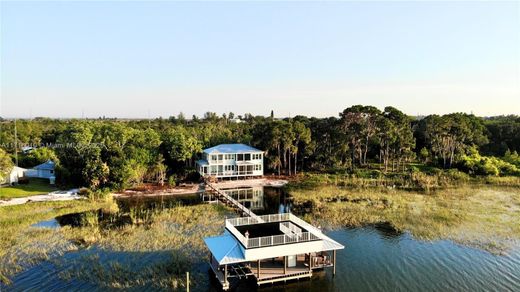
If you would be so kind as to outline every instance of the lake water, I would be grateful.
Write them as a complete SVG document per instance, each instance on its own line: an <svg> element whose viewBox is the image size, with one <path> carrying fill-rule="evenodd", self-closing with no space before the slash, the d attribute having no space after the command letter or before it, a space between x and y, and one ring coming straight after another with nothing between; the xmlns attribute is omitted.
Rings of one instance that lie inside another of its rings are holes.
<svg viewBox="0 0 520 292"><path fill-rule="evenodd" d="M430 241L415 240L409 233L398 233L388 226L382 225L359 228L347 228L325 232L328 236L345 245L345 249L338 252L336 276L329 270L314 273L312 279L282 284L262 286L258 291L456 291L520 291L520 247L514 248L501 255L493 254L482 250L460 245L448 240ZM147 264L160 262L164 257L164 252L149 252L145 254L117 253L92 248L68 253L60 258L44 262L15 276L11 286L0 286L0 290L18 291L33 290L43 291L82 290L106 290L89 281L65 280L58 275L61 271L72 268L76 262L96 254L100 263L115 261L135 263L136 267L145 269ZM267 188L260 191L245 192L241 199L237 193L237 199L241 200L257 213L262 214L290 211L291 205L290 197L279 189ZM163 198L155 201L150 199L120 202L120 208L140 206L144 208L169 207L177 205L178 201ZM58 218L54 221L45 221L35 227L53 228L61 224L74 224L77 214ZM246 282L238 287L237 291L250 291L258 288ZM184 203L189 204L200 203L196 196L189 196ZM201 291L218 291L218 286L214 285ZM197 268L207 272L208 266L202 262ZM151 287L136 287L136 290L150 290ZM211 277L208 272L208 282Z"/></svg>
<svg viewBox="0 0 520 292"><path fill-rule="evenodd" d="M450 241L442 241L426 242L416 240L408 234L395 234L373 227L346 229L328 232L327 235L346 246L344 250L338 252L337 257L338 264L335 277L329 270L318 274L309 281L304 281L278 286L265 287L260 291L300 291L304 289L311 289L315 291L520 291L520 249L513 250L507 255L494 255L485 251L458 245Z"/></svg>

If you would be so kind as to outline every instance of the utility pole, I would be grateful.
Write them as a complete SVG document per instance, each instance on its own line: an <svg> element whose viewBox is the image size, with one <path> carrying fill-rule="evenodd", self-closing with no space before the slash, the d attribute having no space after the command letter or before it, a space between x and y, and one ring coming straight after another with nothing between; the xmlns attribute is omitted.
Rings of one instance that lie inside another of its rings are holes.
<svg viewBox="0 0 520 292"><path fill-rule="evenodd" d="M18 166L18 162L17 149L17 130L16 117L14 120L14 133L15 139L14 143L15 153L15 158L16 166Z"/></svg>

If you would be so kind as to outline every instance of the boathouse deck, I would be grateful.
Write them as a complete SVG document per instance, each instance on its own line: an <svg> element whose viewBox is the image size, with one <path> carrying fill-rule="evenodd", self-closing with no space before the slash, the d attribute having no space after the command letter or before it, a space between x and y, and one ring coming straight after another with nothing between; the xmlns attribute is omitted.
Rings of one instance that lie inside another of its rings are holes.
<svg viewBox="0 0 520 292"><path fill-rule="evenodd" d="M206 182L218 194L217 198L225 203L230 205L247 217L226 219L224 235L205 238L205 242L211 252L210 259L210 266L225 291L230 289L230 279L242 279L254 277L258 285L311 277L313 270L332 267L335 275L336 250L343 249L343 246L322 233L319 229L311 225L290 213L275 214L258 216L228 195Z"/></svg>

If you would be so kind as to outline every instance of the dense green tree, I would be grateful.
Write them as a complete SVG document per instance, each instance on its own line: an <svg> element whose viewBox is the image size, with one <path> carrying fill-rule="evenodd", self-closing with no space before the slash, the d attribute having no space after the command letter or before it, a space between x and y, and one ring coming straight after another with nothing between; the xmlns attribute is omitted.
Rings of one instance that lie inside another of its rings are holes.
<svg viewBox="0 0 520 292"><path fill-rule="evenodd" d="M520 116L509 115L511 116L503 116L487 118L484 119L484 123L487 130L489 143L480 148L484 153L488 155L503 156L507 150L520 152Z"/></svg>
<svg viewBox="0 0 520 292"><path fill-rule="evenodd" d="M3 182L10 173L14 165L10 157L5 150L4 150L0 148L0 182Z"/></svg>
<svg viewBox="0 0 520 292"><path fill-rule="evenodd" d="M443 167L451 167L464 152L471 147L477 147L487 143L487 138L485 134L485 128L481 119L474 116L461 113L455 113L442 116L434 115L429 116L424 119L425 127L425 137L433 153L442 160Z"/></svg>
<svg viewBox="0 0 520 292"><path fill-rule="evenodd" d="M17 121L17 146L21 165L29 167L50 159L58 161L57 178L60 183L97 188L107 187L119 189L147 182L162 184L168 177L175 177L181 182L193 169L193 163L203 148L223 143L243 143L265 150L265 171L281 174L296 174L303 170L334 171L349 171L353 166L371 168L377 162L387 171L404 169L417 155L423 162L458 168L476 174L493 172L493 165L501 173L515 173L507 170L508 165L518 166L518 155L520 144L520 118L516 116L482 118L459 113L440 116L436 115L412 119L394 107L386 107L383 111L371 106L356 105L346 109L337 117L318 118L299 116L293 118L275 119L274 114L266 116L238 115L240 123L229 122L237 115L231 113L223 115L207 112L202 120L195 116L187 120L182 113L169 119L135 120L98 119L94 120L61 120L42 118ZM1 120L0 125L0 147L8 158L15 155L14 120ZM36 152L25 155L20 154L21 146L37 146Z"/></svg>
<svg viewBox="0 0 520 292"><path fill-rule="evenodd" d="M378 118L381 113L380 110L372 106L355 105L346 109L340 114L341 120L341 125L350 144L350 148L352 152L352 161L355 163L357 157L360 166L367 164L367 154L369 149L370 141L377 133L377 124Z"/></svg>
<svg viewBox="0 0 520 292"><path fill-rule="evenodd" d="M42 147L33 150L26 154L19 156L19 165L22 167L30 168L43 163L49 160L55 162L58 166L60 163L60 161L54 150L51 148L46 147Z"/></svg>

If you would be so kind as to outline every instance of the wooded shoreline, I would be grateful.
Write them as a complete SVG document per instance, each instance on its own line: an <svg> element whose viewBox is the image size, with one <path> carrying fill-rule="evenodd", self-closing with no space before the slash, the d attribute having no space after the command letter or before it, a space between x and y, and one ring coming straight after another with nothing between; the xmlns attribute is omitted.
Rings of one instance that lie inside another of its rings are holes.
<svg viewBox="0 0 520 292"><path fill-rule="evenodd" d="M93 119L56 119L40 118L16 121L17 140L14 136L15 120L0 119L0 170L3 177L15 163L29 167L50 159L56 162L56 182L63 187L87 187L94 191L115 191L140 186L143 182L174 185L182 182L194 182L199 179L193 165L203 148L223 143L245 143L265 151L265 174L294 175L302 171L313 172L339 173L356 177L373 176L388 177L422 173L431 177L450 170L474 177L520 176L520 117L514 115L482 118L462 113L421 117L410 117L394 107L387 107L381 110L371 106L356 105L343 110L338 117L318 118L299 116L281 119L270 116L236 115L232 113L220 115L209 112L201 118L194 116L188 120L183 114L165 119L141 120ZM25 145L42 146L23 153L20 148Z"/></svg>

